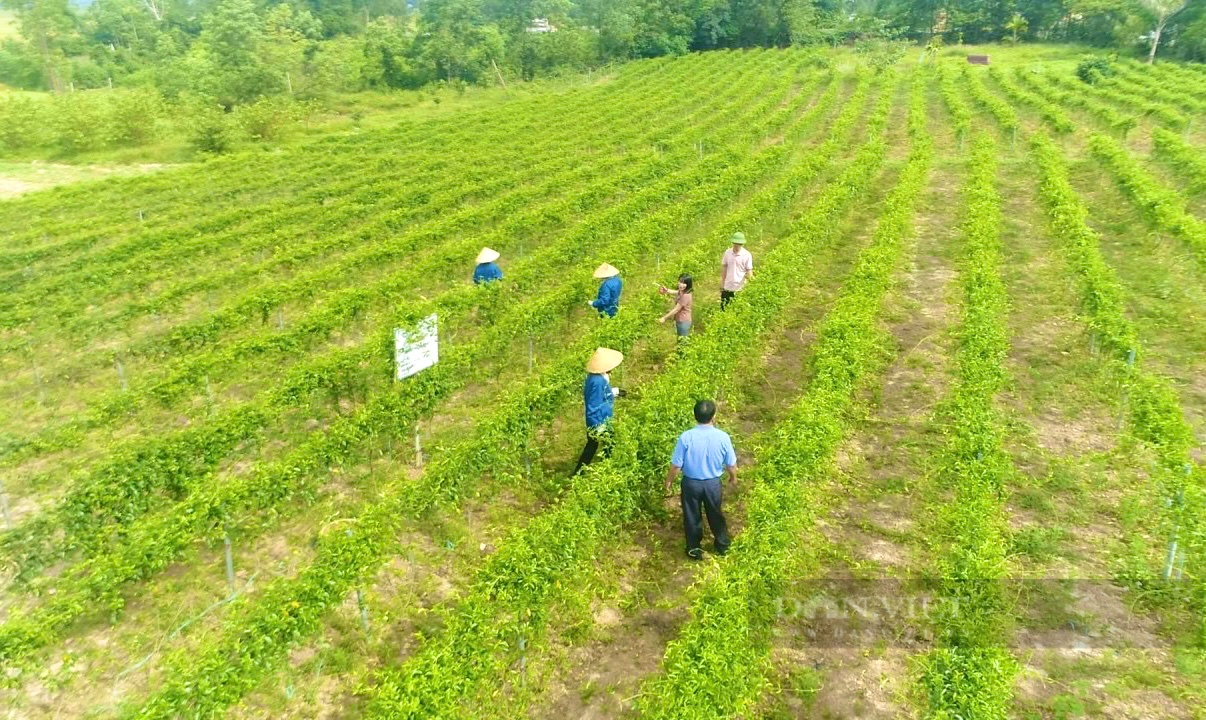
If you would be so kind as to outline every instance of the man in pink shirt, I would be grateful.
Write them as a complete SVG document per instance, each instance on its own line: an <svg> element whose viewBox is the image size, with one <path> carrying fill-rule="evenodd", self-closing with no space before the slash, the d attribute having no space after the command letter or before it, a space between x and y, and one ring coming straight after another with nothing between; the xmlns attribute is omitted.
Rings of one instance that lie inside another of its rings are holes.
<svg viewBox="0 0 1206 720"><path fill-rule="evenodd" d="M735 232L731 238L732 247L726 250L722 257L721 266L721 309L723 310L735 296L744 286L747 281L754 278L753 259L751 254L744 247L746 239L742 232Z"/></svg>

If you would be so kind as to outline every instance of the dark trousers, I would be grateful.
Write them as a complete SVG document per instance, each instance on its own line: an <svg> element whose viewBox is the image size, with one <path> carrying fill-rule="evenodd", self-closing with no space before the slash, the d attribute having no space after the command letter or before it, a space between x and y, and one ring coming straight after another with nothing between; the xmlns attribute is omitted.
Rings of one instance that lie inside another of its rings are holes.
<svg viewBox="0 0 1206 720"><path fill-rule="evenodd" d="M586 443L573 472L572 476L578 475L585 466L592 463L601 449L601 455L605 458L609 455L611 447L609 432L605 431L588 430Z"/></svg>
<svg viewBox="0 0 1206 720"><path fill-rule="evenodd" d="M717 552L724 553L731 542L727 532L727 524L721 509L722 501L722 487L720 478L705 480L696 480L683 477L681 485L681 497L684 525L688 551L699 549L703 535L701 511L701 505L713 535Z"/></svg>
<svg viewBox="0 0 1206 720"><path fill-rule="evenodd" d="M737 293L735 291L731 291L721 290L721 300L720 304L723 311L733 299Z"/></svg>

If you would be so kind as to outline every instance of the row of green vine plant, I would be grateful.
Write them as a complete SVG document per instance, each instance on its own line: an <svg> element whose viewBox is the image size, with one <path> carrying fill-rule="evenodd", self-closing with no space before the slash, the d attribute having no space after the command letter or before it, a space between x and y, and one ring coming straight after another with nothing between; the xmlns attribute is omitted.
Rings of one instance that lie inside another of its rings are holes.
<svg viewBox="0 0 1206 720"><path fill-rule="evenodd" d="M257 467L251 474L217 485L202 483L200 489L166 515L151 516L131 527L124 543L80 568L79 582L56 593L56 601L31 616L17 619L0 630L0 645L6 657L18 658L45 644L82 612L81 598L100 598L121 605L120 587L158 570L209 528L224 529L234 520L262 508L308 501L316 490L322 469L345 461L369 436L393 433L410 425L432 402L475 377L473 370L480 358L506 351L526 333L539 332L558 324L578 303L591 282L588 270L572 275L572 280L502 314L480 342L455 347L437 366L408 382L404 396L389 392L373 395L360 410L336 423L327 432L316 435L286 459ZM608 256L629 267L676 228L734 196L753 179L783 160L784 149L773 145L746 162L730 168L717 182L699 187L691 203L672 204L639 220L627 233L618 237L608 235ZM788 108L750 126L755 133L777 127L792 111ZM824 109L820 106L799 120L802 125L813 123ZM382 346L381 357L389 357Z"/></svg>
<svg viewBox="0 0 1206 720"><path fill-rule="evenodd" d="M970 159L970 173L963 195L965 253L959 269L963 294L962 321L957 333L956 376L952 391L941 412L948 441L938 459L938 485L950 498L937 509L931 533L937 565L935 583L937 602L932 617L936 647L922 658L920 686L926 700L926 717L944 720L961 718L1002 719L1008 717L1018 665L1006 648L1011 612L1009 599L1001 580L1008 576L1007 554L1009 530L1003 503L1005 482L1015 472L1001 442L1002 421L995 402L1007 379L1004 364L1010 345L1005 318L1009 302L1001 276L1001 201L995 184L998 148L989 135L976 137Z"/></svg>
<svg viewBox="0 0 1206 720"><path fill-rule="evenodd" d="M318 563L293 581L282 581L267 603L257 603L233 619L227 635L203 660L204 667L219 668L224 664L225 645L241 636L247 627L261 627L259 619L278 617L288 598L321 598L322 606L306 610L298 621L280 624L260 646L263 652L245 658L239 667L219 671L216 675L206 672L195 674L210 690L199 695L189 690L197 685L195 679L174 684L154 697L142 712L150 716L170 714L177 708L203 706L203 714L210 714L236 698L257 680L258 672L248 674L251 670L279 660L280 654L291 643L314 632L320 625L323 612L346 594L352 582L363 577L384 560L388 545L374 544L368 547L355 539L360 530L372 537L388 536L407 513L407 507L430 507L429 497L436 496L427 489L420 493L412 493L413 486L403 483L387 494L387 499L358 520L352 537L341 535L332 538L329 552L320 550ZM451 481L449 489L459 494L466 478L474 477L473 473L451 472L443 476ZM824 165L835 150L841 147L840 142L827 142L823 151L811 156ZM567 368L573 383L581 383L581 355ZM193 675L192 665L183 657L176 659L182 673ZM700 245L697 254L701 257L710 254ZM717 239L711 236L712 254ZM480 455L482 446L477 443L475 452ZM848 120L845 112L839 124Z"/></svg>
<svg viewBox="0 0 1206 720"><path fill-rule="evenodd" d="M19 549L26 558L36 558L39 564L59 557L59 552L47 553L40 539L61 539L60 549L80 548L86 552L103 545L101 532L141 516L157 503L187 495L209 471L238 444L260 433L283 409L304 403L321 387L333 385L368 363L387 378L389 371L373 358L385 357L395 323L404 324L433 311L452 309L429 305L414 317L407 317L409 308L404 303L392 319L396 322L383 324L361 346L308 360L288 374L286 383L270 390L259 405L237 407L193 428L147 441L138 441L77 483L53 513L41 516L5 536L5 547ZM682 201L684 192L701 196L707 188L706 179L729 161L722 153L699 166L700 172L674 178L674 183L653 184L633 199L640 203L625 203L600 211L600 217L587 216L574 232L518 265L515 275L522 280L528 275L531 287L539 287L566 270L563 261L577 259L597 244L602 244L647 210L673 200ZM749 134L751 117L747 111L731 125L734 132ZM582 274L572 286L585 297L590 280ZM483 298L476 288L459 295L473 301ZM783 121L789 111L784 109L771 115ZM484 297L500 301L496 292ZM768 109L776 99L773 95L767 102Z"/></svg>
<svg viewBox="0 0 1206 720"><path fill-rule="evenodd" d="M1038 133L1031 139L1031 153L1040 172L1040 192L1054 236L1059 240L1075 276L1083 302L1082 310L1111 377L1116 377L1126 399L1127 431L1154 453L1155 461L1150 471L1155 490L1164 501L1165 512L1158 525L1169 537L1177 537L1187 557L1190 578L1196 578L1190 591L1199 616L1206 617L1206 591L1201 581L1206 557L1206 477L1191 455L1197 441L1187 421L1177 392L1169 379L1145 368L1143 351L1134 325L1126 316L1127 294L1101 253L1099 236L1088 224L1089 211L1071 184L1067 165L1059 148L1046 137ZM1206 642L1206 629L1199 640Z"/></svg>
<svg viewBox="0 0 1206 720"><path fill-rule="evenodd" d="M800 260L814 255L820 244L835 241L838 222L865 193L882 165L887 147L882 135L892 96L884 93L868 122L870 138L839 178L829 184L765 257L756 282L744 290L741 300L712 321L654 381L641 388L641 400L616 424L617 441L612 456L580 476L562 502L513 534L479 572L443 631L398 669L385 672L375 679L370 708L370 717L458 717L465 699L476 698L498 682L515 655L518 637L530 652L543 638L552 604L574 590L578 574L586 571L622 525L642 517L660 504L659 486L649 480L664 471L668 451L678 433L690 424L690 408L696 398L718 396L733 389L739 360L757 357L795 289L806 280Z"/></svg>
<svg viewBox="0 0 1206 720"><path fill-rule="evenodd" d="M749 715L766 688L775 612L788 584L787 579L806 550L800 546L825 503L814 492L830 472L835 452L849 429L850 408L855 391L881 368L885 355L881 307L909 232L916 202L925 183L934 149L925 132L924 81L914 76L909 121L913 147L895 187L886 198L871 245L861 252L840 296L820 326L809 388L793 405L787 416L775 425L759 454L751 482L755 489L746 503L748 517L725 562L710 567L696 584L690 618L666 651L662 675L645 683L638 703L643 718L723 718Z"/></svg>

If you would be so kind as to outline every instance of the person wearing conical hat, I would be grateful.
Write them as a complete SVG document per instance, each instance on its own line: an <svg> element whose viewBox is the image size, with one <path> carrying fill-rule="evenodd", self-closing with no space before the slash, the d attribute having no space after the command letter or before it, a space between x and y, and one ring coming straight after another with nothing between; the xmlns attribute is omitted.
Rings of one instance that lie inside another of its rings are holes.
<svg viewBox="0 0 1206 720"><path fill-rule="evenodd" d="M752 255L745 247L746 239L742 232L736 232L730 237L731 247L722 255L721 268L721 309L725 309L738 292L742 290L748 280L754 279L754 265Z"/></svg>
<svg viewBox="0 0 1206 720"><path fill-rule="evenodd" d="M613 416L614 399L621 395L621 391L611 386L609 380L609 373L623 361L623 354L615 350L601 347L596 349L586 365L587 376L584 385L583 392L587 440L576 466L573 475L577 475L585 466L593 462L601 446L605 456L610 448L610 437L609 422Z"/></svg>
<svg viewBox="0 0 1206 720"><path fill-rule="evenodd" d="M503 275L495 261L499 259L500 253L488 247L484 247L479 253L475 261L476 267L473 276L473 280L474 284L480 284L502 279Z"/></svg>
<svg viewBox="0 0 1206 720"><path fill-rule="evenodd" d="M589 302L590 306L596 309L600 315L606 315L614 318L618 310L618 304L622 288L622 283L619 277L619 270L610 264L604 263L595 270L593 277L602 280L595 300Z"/></svg>

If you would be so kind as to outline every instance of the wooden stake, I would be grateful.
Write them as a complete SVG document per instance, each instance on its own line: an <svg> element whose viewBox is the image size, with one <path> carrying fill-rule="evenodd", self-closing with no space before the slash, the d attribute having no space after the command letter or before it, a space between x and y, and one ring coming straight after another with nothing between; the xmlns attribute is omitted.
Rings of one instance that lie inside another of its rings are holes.
<svg viewBox="0 0 1206 720"><path fill-rule="evenodd" d="M415 463L417 468L423 468L423 456L421 444L420 432L418 426L416 426L414 438L415 454Z"/></svg>
<svg viewBox="0 0 1206 720"><path fill-rule="evenodd" d="M492 68L493 68L500 83L504 89L504 90L509 92L509 88L508 88L502 75L494 59L492 57L491 62Z"/></svg>
<svg viewBox="0 0 1206 720"><path fill-rule="evenodd" d="M124 370L124 367L119 356L115 354L115 363L116 371L118 375L121 388L124 391L128 389L128 385Z"/></svg>
<svg viewBox="0 0 1206 720"><path fill-rule="evenodd" d="M12 525L8 500L7 492L2 480L0 480L0 511L2 511L6 529L11 529Z"/></svg>
<svg viewBox="0 0 1206 720"><path fill-rule="evenodd" d="M232 543L228 533L223 537L225 568L230 594L233 597L236 591L234 570L233 566Z"/></svg>
<svg viewBox="0 0 1206 720"><path fill-rule="evenodd" d="M38 402L39 406L45 406L45 394L43 382L39 367L38 367L36 363L32 366L33 368L37 390Z"/></svg>

